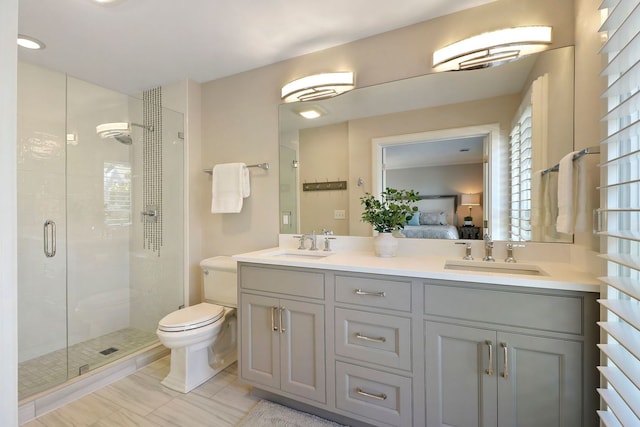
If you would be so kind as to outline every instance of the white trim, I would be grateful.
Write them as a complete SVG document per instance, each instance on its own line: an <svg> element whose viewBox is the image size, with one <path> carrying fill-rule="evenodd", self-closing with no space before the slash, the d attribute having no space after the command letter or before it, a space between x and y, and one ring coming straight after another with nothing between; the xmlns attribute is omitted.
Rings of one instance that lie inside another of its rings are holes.
<svg viewBox="0 0 640 427"><path fill-rule="evenodd" d="M18 397L17 374L18 359L17 318L17 181L16 173L17 165L16 157L17 127L17 51L16 36L18 32L18 0L7 0L2 2L2 12L0 16L0 56L3 60L0 64L0 114L2 118L0 122L0 194L2 194L3 207L0 211L0 271L0 353L0 379L0 424L4 426L18 425Z"/></svg>
<svg viewBox="0 0 640 427"><path fill-rule="evenodd" d="M505 209L494 205L494 200L503 200L504 190L500 188L499 180L492 180L491 170L500 170L504 161L500 140L500 127L498 123L423 132L376 138L372 138L372 194L379 194L384 190L383 157L383 149L390 146L418 143L479 136L487 137L484 144L485 160L485 178L483 188L483 217L489 219L489 233L495 233L498 231L490 224L501 224L500 218L505 218L506 213ZM499 231L496 235L501 236L503 232Z"/></svg>

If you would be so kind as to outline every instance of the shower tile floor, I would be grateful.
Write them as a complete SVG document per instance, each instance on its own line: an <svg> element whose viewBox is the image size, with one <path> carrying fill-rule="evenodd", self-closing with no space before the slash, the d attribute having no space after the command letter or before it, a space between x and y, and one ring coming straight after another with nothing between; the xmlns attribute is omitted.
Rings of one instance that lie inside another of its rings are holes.
<svg viewBox="0 0 640 427"><path fill-rule="evenodd" d="M66 349L59 350L19 363L18 383L19 381L19 398L22 399L78 376L80 367L88 364L90 369L94 369L121 357L139 350L158 341L155 333L132 328L125 328L90 340L73 345ZM99 352L113 348L118 350L106 355Z"/></svg>

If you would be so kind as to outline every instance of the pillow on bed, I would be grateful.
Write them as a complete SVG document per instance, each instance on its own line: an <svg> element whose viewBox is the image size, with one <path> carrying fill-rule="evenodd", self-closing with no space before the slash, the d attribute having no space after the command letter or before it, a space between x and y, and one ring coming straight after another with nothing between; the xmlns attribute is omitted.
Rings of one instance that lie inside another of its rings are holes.
<svg viewBox="0 0 640 427"><path fill-rule="evenodd" d="M442 211L420 211L419 223L422 225L447 225L446 213Z"/></svg>
<svg viewBox="0 0 640 427"><path fill-rule="evenodd" d="M408 221L407 225L412 226L419 226L420 224L420 212L418 211L419 212L415 212L411 219Z"/></svg>

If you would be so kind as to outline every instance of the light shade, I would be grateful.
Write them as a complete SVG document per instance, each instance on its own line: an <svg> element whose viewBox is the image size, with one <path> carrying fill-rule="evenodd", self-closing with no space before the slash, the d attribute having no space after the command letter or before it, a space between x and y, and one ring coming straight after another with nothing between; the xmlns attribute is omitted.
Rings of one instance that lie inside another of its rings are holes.
<svg viewBox="0 0 640 427"><path fill-rule="evenodd" d="M316 100L333 97L351 90L355 87L354 76L354 72L337 72L333 73L325 73L304 77L291 82L282 87L281 96L285 102L290 102Z"/></svg>
<svg viewBox="0 0 640 427"><path fill-rule="evenodd" d="M464 206L479 206L480 204L480 194L462 194L461 197L461 205Z"/></svg>
<svg viewBox="0 0 640 427"><path fill-rule="evenodd" d="M485 33L465 39L435 51L433 55L433 71L446 71L479 68L494 65L515 59L519 57L543 50L551 43L552 28L548 26L529 26L503 29Z"/></svg>

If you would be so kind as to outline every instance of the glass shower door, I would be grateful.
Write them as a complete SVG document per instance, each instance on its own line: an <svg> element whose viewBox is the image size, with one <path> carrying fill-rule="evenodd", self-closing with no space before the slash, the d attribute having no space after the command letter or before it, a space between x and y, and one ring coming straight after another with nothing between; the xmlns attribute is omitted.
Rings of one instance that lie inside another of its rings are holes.
<svg viewBox="0 0 640 427"><path fill-rule="evenodd" d="M66 79L64 74L47 70L20 62L18 73L18 121L17 162L18 184L18 319L19 391L20 398L42 391L67 380L66 265L66 165L65 152L66 140L65 123Z"/></svg>

